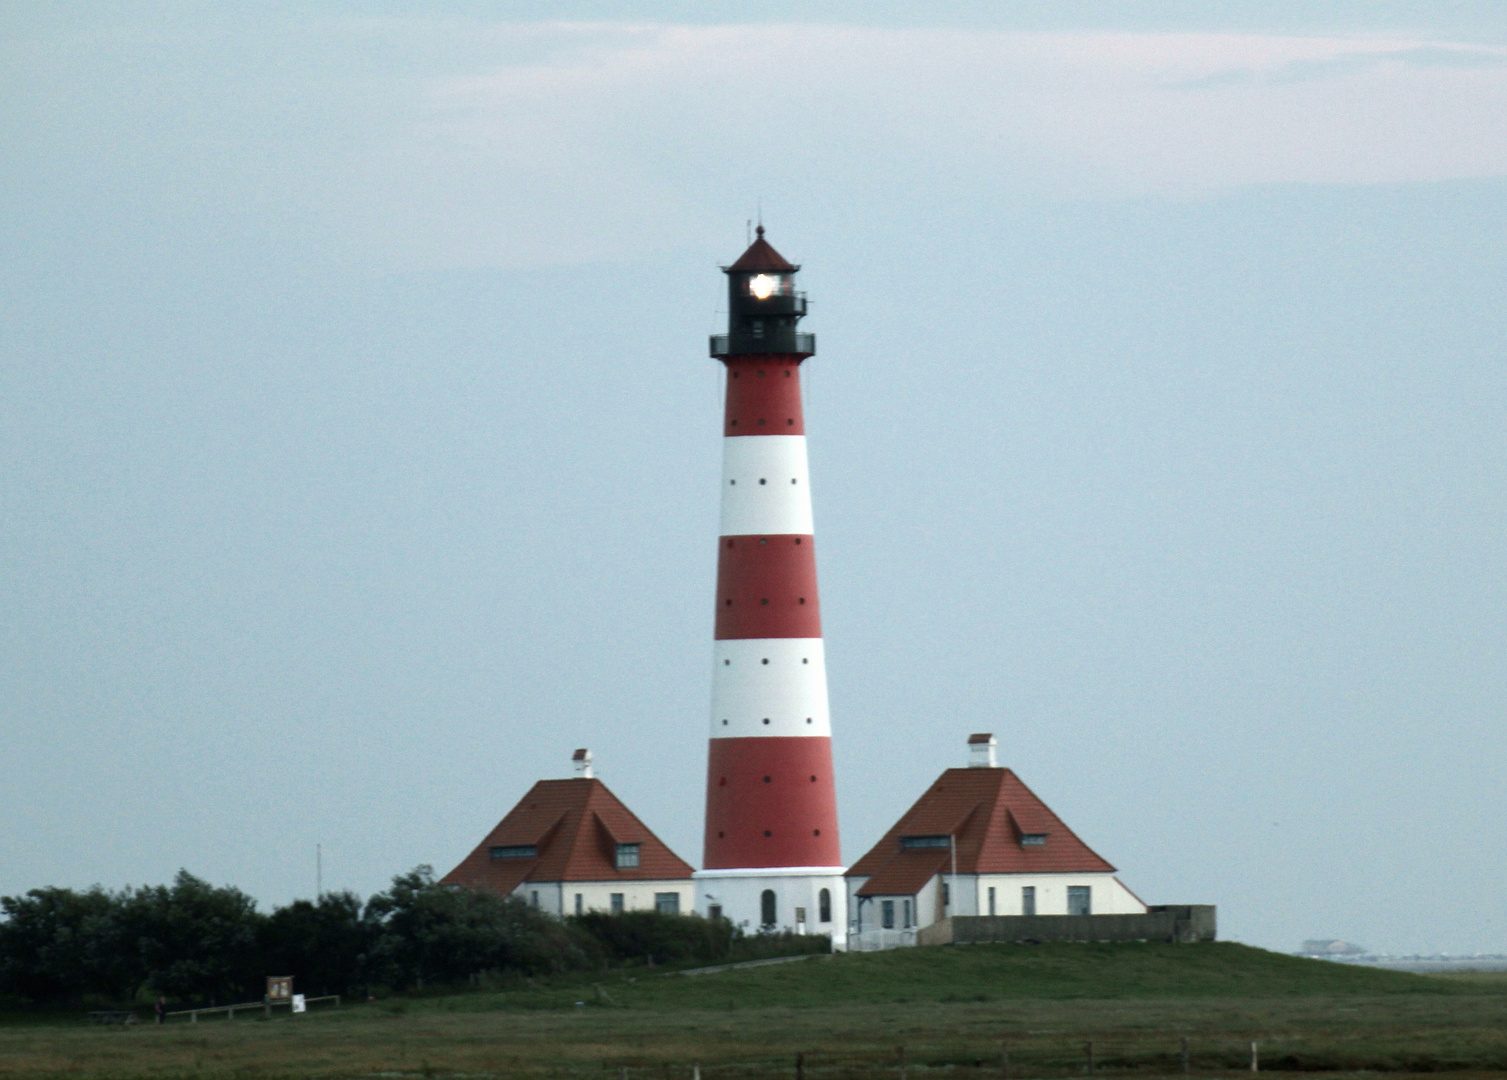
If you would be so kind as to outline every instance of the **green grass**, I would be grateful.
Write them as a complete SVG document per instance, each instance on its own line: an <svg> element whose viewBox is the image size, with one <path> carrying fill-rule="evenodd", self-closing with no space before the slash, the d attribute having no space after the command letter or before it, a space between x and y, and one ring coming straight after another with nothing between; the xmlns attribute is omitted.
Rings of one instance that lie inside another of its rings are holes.
<svg viewBox="0 0 1507 1080"><path fill-rule="evenodd" d="M332 1080L337 1077L478 1080L509 1077L598 1080L687 1080L695 1063L706 1080L793 1076L795 1054L804 1054L808 1080L898 1079L897 1051L904 1046L908 1080L992 1080L1000 1075L1000 1043L1007 1042L1017 1078L1082 1076L1085 1042L1093 1041L1098 1075L1152 1077L1179 1075L1179 1039L1188 1038L1193 1075L1232 1075L1245 1069L1251 1040L1260 1041L1265 1066L1295 1072L1490 1075L1507 1074L1507 979L1422 976L1293 958L1233 944L1132 944L951 947L811 958L786 964L695 976L642 968L492 991L399 997L305 1016L103 1030L80 1020L0 1026L0 1079L69 1077L84 1080Z"/></svg>
<svg viewBox="0 0 1507 1080"><path fill-rule="evenodd" d="M799 1008L847 1003L947 1003L1021 1000L1203 998L1212 997L1262 998L1304 996L1473 993L1476 987L1433 977L1298 958L1231 943L1172 945L1156 943L1051 944L1033 946L993 945L901 949L880 953L817 956L785 964L691 976L633 971L563 979L505 991L406 1003L404 1007L462 1010L565 1008L580 1000L591 1006L668 1010L720 1010L746 1008Z"/></svg>

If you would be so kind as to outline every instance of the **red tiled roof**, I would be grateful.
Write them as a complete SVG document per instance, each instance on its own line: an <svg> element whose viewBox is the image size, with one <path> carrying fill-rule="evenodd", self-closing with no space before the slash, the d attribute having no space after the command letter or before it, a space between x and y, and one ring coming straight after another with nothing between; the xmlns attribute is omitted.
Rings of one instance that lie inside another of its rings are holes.
<svg viewBox="0 0 1507 1080"><path fill-rule="evenodd" d="M859 891L860 896L915 896L935 874L947 871L950 861L949 851L938 848L899 849L894 857L878 868Z"/></svg>
<svg viewBox="0 0 1507 1080"><path fill-rule="evenodd" d="M781 256L763 237L764 230L761 224L757 230L757 239L731 266L724 268L728 273L764 272L793 272L799 269Z"/></svg>
<svg viewBox="0 0 1507 1080"><path fill-rule="evenodd" d="M669 879L689 878L693 871L630 812L598 778L579 778L539 781L466 858L440 880L442 884L467 886L506 895L524 881L540 882ZM628 869L616 868L616 844L639 843L639 867ZM492 859L491 847L536 846L535 856Z"/></svg>
<svg viewBox="0 0 1507 1080"><path fill-rule="evenodd" d="M1011 770L1003 768L958 768L946 770L887 834L846 872L851 876L869 876L859 895L911 895L935 873L950 865L951 855L947 848L901 848L902 836L953 836L959 873L1112 872L1115 868L1087 847ZM1022 834L1046 834L1045 845L1021 846ZM934 869L922 875L925 865Z"/></svg>

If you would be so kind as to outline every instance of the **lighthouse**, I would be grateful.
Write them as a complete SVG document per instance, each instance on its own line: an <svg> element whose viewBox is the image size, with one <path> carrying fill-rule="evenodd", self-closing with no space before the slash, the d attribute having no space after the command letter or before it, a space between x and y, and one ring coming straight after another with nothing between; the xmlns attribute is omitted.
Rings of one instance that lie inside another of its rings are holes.
<svg viewBox="0 0 1507 1080"><path fill-rule="evenodd" d="M703 870L696 874L698 912L748 928L831 934L836 948L846 943L847 919L838 830L827 688L815 562L813 521L800 381L801 364L815 353L814 335L798 331L807 300L794 286L798 269L766 242L761 224L754 242L725 272L728 286L728 333L711 337L711 355L724 364L726 381L704 853Z"/></svg>

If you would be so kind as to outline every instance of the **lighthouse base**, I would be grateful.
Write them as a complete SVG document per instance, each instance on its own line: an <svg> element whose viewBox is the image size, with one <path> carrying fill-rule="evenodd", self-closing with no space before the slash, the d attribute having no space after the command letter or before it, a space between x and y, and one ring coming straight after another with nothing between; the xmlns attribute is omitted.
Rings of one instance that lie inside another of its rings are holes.
<svg viewBox="0 0 1507 1080"><path fill-rule="evenodd" d="M764 931L830 935L834 951L847 948L847 893L841 865L820 867L769 867L697 871L692 875L696 888L695 911L703 916L724 918L751 934Z"/></svg>

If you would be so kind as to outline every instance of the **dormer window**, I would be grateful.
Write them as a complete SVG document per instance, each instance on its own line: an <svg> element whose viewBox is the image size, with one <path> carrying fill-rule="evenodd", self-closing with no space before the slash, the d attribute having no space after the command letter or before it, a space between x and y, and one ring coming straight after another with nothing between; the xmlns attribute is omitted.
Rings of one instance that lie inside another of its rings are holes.
<svg viewBox="0 0 1507 1080"><path fill-rule="evenodd" d="M617 869L639 868L640 864L640 843L618 843L616 847L616 857L615 864Z"/></svg>
<svg viewBox="0 0 1507 1080"><path fill-rule="evenodd" d="M951 839L946 835L920 835L916 836L901 836L900 845L903 849L914 848L949 848Z"/></svg>
<svg viewBox="0 0 1507 1080"><path fill-rule="evenodd" d="M1047 834L1043 833L1023 833L1020 842L1022 847L1037 846L1044 846L1047 841Z"/></svg>
<svg viewBox="0 0 1507 1080"><path fill-rule="evenodd" d="M503 845L505 846L490 846L489 853L492 859L527 858L537 856L537 845Z"/></svg>

